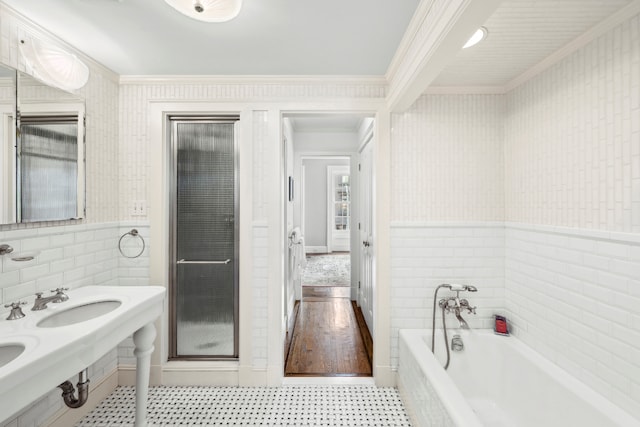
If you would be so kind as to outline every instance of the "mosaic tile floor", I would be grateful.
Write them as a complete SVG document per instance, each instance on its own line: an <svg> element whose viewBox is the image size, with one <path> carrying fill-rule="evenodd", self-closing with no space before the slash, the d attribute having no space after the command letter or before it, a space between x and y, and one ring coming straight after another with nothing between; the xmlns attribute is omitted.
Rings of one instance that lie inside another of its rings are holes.
<svg viewBox="0 0 640 427"><path fill-rule="evenodd" d="M410 423L396 388L379 388L371 386L290 386L269 388L263 387L178 387L160 386L150 388L148 413L150 426L271 426L275 427L292 426L374 426L378 427L393 426L410 427ZM75 427L121 427L133 425L135 410L135 391L133 387L120 386L95 409L79 422Z"/></svg>

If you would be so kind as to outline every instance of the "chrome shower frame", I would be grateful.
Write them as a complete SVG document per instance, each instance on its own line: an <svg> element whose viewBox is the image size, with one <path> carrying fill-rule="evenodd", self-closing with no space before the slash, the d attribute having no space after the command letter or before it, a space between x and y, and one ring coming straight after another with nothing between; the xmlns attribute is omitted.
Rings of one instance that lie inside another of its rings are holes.
<svg viewBox="0 0 640 427"><path fill-rule="evenodd" d="M239 223L240 212L239 199L239 167L238 124L241 116L235 114L225 115L197 114L191 115L178 114L166 116L166 131L169 157L166 162L170 172L169 199L169 249L168 253L169 277L169 343L168 356L169 360L199 360L204 361L227 360L237 360L239 356ZM177 298L177 189L175 184L177 180L177 147L175 142L177 138L177 127L178 123L234 123L234 139L233 143L234 157L234 251L234 305L233 309L234 315L234 356L223 356L177 355L177 310L175 302Z"/></svg>

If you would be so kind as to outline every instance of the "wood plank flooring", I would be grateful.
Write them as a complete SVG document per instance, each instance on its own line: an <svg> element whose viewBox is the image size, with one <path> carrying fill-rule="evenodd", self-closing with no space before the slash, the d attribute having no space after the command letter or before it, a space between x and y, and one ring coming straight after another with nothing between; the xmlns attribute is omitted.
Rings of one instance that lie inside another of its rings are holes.
<svg viewBox="0 0 640 427"><path fill-rule="evenodd" d="M298 310L285 363L285 376L371 376L372 372L370 358L361 332L359 323L349 298L349 288L323 287L303 287L303 301L297 306Z"/></svg>

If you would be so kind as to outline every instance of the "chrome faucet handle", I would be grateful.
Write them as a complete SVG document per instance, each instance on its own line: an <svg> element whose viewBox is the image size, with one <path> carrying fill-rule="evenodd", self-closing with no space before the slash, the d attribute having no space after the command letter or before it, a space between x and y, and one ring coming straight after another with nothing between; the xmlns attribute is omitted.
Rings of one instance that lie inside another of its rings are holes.
<svg viewBox="0 0 640 427"><path fill-rule="evenodd" d="M467 307L468 313L470 314L474 314L475 316L476 312L476 308L475 306L473 307Z"/></svg>
<svg viewBox="0 0 640 427"><path fill-rule="evenodd" d="M60 297L58 301L52 301L55 302L53 303L66 301L70 298L63 292L69 290L69 288L66 288L62 287L60 288L56 288L55 290L51 290L52 293L56 293L57 294L55 295Z"/></svg>
<svg viewBox="0 0 640 427"><path fill-rule="evenodd" d="M6 319L7 320L14 320L19 319L25 317L25 315L20 307L27 304L27 302L19 301L18 302L14 302L9 304L4 305L5 308L11 308L11 311L9 315Z"/></svg>

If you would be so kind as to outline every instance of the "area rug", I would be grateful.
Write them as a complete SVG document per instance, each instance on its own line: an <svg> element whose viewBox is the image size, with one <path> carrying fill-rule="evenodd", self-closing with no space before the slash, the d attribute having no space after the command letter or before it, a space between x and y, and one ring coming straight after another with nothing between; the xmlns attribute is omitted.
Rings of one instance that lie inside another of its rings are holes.
<svg viewBox="0 0 640 427"><path fill-rule="evenodd" d="M340 253L338 254L308 255L306 258L307 264L302 276L302 286L334 286L336 287L350 286L350 253Z"/></svg>

